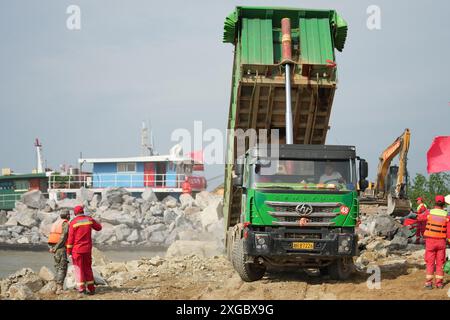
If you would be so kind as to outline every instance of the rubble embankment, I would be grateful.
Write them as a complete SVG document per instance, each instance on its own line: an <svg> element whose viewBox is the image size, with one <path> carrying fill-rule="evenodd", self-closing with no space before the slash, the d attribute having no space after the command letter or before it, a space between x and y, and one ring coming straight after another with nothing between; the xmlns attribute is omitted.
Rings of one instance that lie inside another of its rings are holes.
<svg viewBox="0 0 450 320"><path fill-rule="evenodd" d="M20 201L17 201L14 210L9 212L0 211L0 245L4 248L13 248L40 249L45 248L52 223L58 218L61 210L72 209L77 205L84 205L87 212L102 223L103 229L99 232L93 232L93 238L96 246L102 249L108 249L147 247L156 249L167 248L177 240L214 242L215 247L221 247L223 238L222 198L205 191L196 194L195 198L187 194L181 195L179 200L169 195L160 202L154 193L150 190L143 193L141 198L134 197L123 188L106 189L101 195L94 194L91 190L82 188L77 194L77 199L65 199L60 201L48 200L38 191L32 191L23 195Z"/></svg>

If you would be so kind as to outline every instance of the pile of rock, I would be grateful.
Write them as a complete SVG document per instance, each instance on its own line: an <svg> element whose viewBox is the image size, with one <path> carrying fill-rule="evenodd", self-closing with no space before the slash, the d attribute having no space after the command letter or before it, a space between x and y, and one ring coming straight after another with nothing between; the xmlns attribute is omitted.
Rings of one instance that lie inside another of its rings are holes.
<svg viewBox="0 0 450 320"><path fill-rule="evenodd" d="M24 194L21 200L16 202L15 210L7 213L3 211L0 215L0 243L15 244L45 244L52 224L59 216L60 210L73 208L78 205L83 204L87 213L100 222L104 228L99 232L93 232L93 238L95 243L101 246L122 247L134 246L157 247L167 247L177 240L190 241L211 241L221 245L223 241L223 227L222 198L205 191L196 194L195 199L191 195L183 194L177 199L171 196L166 196L161 202L150 189L146 191L138 198L134 197L123 188L106 189L101 195L94 194L91 190L82 188L77 194L77 199L65 199L60 201L46 200L39 191L32 191Z"/></svg>
<svg viewBox="0 0 450 320"><path fill-rule="evenodd" d="M361 222L357 230L360 254L356 261L356 266L361 269L365 268L371 263L392 256L396 256L402 252L411 248L409 244L410 240L413 236L412 232L409 228L404 226L398 221L391 216L385 213L382 211L366 215L361 216Z"/></svg>
<svg viewBox="0 0 450 320"><path fill-rule="evenodd" d="M3 211L0 214L0 243L13 244L33 244L46 243L51 225L59 216L59 212L48 212L35 208L29 207L22 202L17 201L15 210L7 213Z"/></svg>
<svg viewBox="0 0 450 320"><path fill-rule="evenodd" d="M0 281L0 295L1 299L28 300L38 299L38 294L43 294L43 295L55 293L56 289L56 285L54 273L46 267L44 265L37 274L31 268L24 268L20 270Z"/></svg>

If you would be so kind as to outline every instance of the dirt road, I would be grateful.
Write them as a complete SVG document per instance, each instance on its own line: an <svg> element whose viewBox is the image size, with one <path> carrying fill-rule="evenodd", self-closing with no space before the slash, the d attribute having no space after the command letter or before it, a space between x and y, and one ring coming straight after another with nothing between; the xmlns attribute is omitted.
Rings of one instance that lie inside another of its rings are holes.
<svg viewBox="0 0 450 320"><path fill-rule="evenodd" d="M450 299L447 293L450 287L450 276L446 278L447 284L445 289L436 289L429 291L422 288L424 279L424 268L422 263L410 263L400 262L381 266L381 289L368 289L367 280L371 274L358 272L348 281L342 282L330 280L311 273L299 272L270 272L260 281L249 283L242 282L224 256L204 259L193 257L177 258L165 262L158 268L158 272L147 272L133 273L135 277L116 286L104 287L99 287L96 296L81 296L72 291L60 296L50 295L39 297L45 299L215 299L355 299Z"/></svg>

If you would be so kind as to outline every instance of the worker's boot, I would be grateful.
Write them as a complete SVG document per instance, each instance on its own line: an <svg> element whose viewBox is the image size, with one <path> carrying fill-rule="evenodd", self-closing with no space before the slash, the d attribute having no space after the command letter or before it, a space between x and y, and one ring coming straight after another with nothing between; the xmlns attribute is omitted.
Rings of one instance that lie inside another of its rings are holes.
<svg viewBox="0 0 450 320"><path fill-rule="evenodd" d="M56 285L56 289L55 293L58 294L62 294L64 290L63 287L63 285L62 284L58 284Z"/></svg>
<svg viewBox="0 0 450 320"><path fill-rule="evenodd" d="M433 289L433 285L431 281L427 281L424 286L425 289L429 290Z"/></svg>
<svg viewBox="0 0 450 320"><path fill-rule="evenodd" d="M439 279L438 281L437 279L435 285L437 289L443 289L444 287L444 285L442 279Z"/></svg>

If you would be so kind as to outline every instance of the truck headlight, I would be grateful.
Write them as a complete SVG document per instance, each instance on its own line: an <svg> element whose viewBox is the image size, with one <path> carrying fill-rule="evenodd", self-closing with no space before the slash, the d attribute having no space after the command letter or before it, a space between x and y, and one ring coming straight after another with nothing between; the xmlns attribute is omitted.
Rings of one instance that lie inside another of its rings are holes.
<svg viewBox="0 0 450 320"><path fill-rule="evenodd" d="M352 244L351 246L352 237L348 236L340 236L338 240L338 253L350 253L352 250Z"/></svg>
<svg viewBox="0 0 450 320"><path fill-rule="evenodd" d="M269 242L269 236L266 234L255 234L255 245L256 249L260 249L265 250L268 248Z"/></svg>

